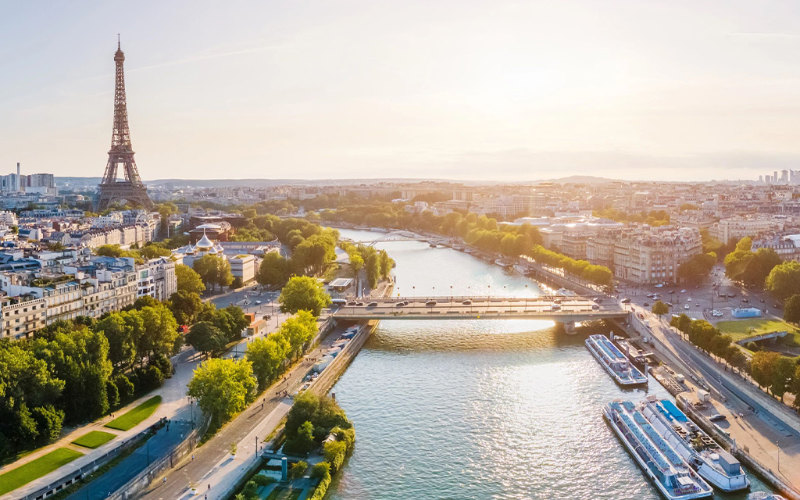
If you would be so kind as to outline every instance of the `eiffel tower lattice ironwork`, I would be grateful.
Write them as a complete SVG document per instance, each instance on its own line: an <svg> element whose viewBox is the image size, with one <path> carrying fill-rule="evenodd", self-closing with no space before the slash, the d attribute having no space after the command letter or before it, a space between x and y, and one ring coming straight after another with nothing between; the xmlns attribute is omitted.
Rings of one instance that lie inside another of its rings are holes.
<svg viewBox="0 0 800 500"><path fill-rule="evenodd" d="M108 153L108 161L103 178L99 186L99 194L97 204L98 210L105 210L112 202L125 200L131 204L147 208L152 208L153 204L139 175L134 158L134 152L131 145L130 132L128 123L123 63L125 58L118 39L118 49L115 54L114 59L116 67L114 106L114 117L111 147ZM123 169L124 180L117 178L119 168Z"/></svg>

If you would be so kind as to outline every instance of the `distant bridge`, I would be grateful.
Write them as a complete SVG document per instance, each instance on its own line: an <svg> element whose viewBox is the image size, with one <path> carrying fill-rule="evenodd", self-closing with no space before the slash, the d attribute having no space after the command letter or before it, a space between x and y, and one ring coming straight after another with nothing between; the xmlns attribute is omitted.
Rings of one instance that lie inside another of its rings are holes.
<svg viewBox="0 0 800 500"><path fill-rule="evenodd" d="M392 231L377 239L360 241L344 238L342 239L351 243L371 246L377 243L397 241L417 241L429 243L432 242L437 243L439 240L435 238L429 240L429 239L409 232L401 231Z"/></svg>
<svg viewBox="0 0 800 500"><path fill-rule="evenodd" d="M569 296L548 296L528 298L473 296L445 296L424 298L418 297L379 298L373 299L365 298L349 300L347 305L333 306L331 310L331 316L336 319L347 320L378 320L401 319L405 320L480 319L528 319L551 320L564 325L567 331L571 331L575 323L598 319L625 318L630 314L611 299L605 305L600 298L597 303L591 297Z"/></svg>

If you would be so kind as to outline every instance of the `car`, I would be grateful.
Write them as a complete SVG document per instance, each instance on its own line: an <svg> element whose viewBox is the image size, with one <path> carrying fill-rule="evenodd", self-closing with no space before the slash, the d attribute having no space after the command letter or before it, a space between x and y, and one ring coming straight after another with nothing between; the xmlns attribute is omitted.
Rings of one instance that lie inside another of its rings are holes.
<svg viewBox="0 0 800 500"><path fill-rule="evenodd" d="M429 300L426 302L426 306L435 306L437 305L437 301L435 300Z"/></svg>
<svg viewBox="0 0 800 500"><path fill-rule="evenodd" d="M355 301L351 301L347 302L347 305L350 306L356 306L357 304L357 302Z"/></svg>
<svg viewBox="0 0 800 500"><path fill-rule="evenodd" d="M680 293L686 293L687 291L686 289L682 289L681 288Z"/></svg>
<svg viewBox="0 0 800 500"><path fill-rule="evenodd" d="M258 305L262 304L262 301L261 300L257 300L256 299L255 304Z"/></svg>
<svg viewBox="0 0 800 500"><path fill-rule="evenodd" d="M620 302L624 304L628 304L631 303L631 299L626 297L627 298L623 298Z"/></svg>
<svg viewBox="0 0 800 500"><path fill-rule="evenodd" d="M690 297L688 297L687 300L687 302L692 302L692 298Z"/></svg>
<svg viewBox="0 0 800 500"><path fill-rule="evenodd" d="M665 302L665 306L666 305L671 308L672 306L673 308L673 304L670 302Z"/></svg>
<svg viewBox="0 0 800 500"><path fill-rule="evenodd" d="M553 311L557 311L561 309L561 306L558 304L552 304L550 308L552 312Z"/></svg>
<svg viewBox="0 0 800 500"><path fill-rule="evenodd" d="M378 305L378 303L374 301L367 304L367 307L377 307Z"/></svg>
<svg viewBox="0 0 800 500"><path fill-rule="evenodd" d="M472 303L472 301L468 299L462 302L462 305L471 305Z"/></svg>
<svg viewBox="0 0 800 500"><path fill-rule="evenodd" d="M717 413L710 416L709 415L709 420L713 422L722 421L723 421L727 420L726 416Z"/></svg>
<svg viewBox="0 0 800 500"><path fill-rule="evenodd" d="M355 303L355 306L364 306L364 303L360 301L359 301Z"/></svg>
<svg viewBox="0 0 800 500"><path fill-rule="evenodd" d="M689 304L685 304L684 307L685 310L689 310L690 309L690 305Z"/></svg>
<svg viewBox="0 0 800 500"><path fill-rule="evenodd" d="M402 307L406 305L402 300L401 302L397 302L395 305L395 307Z"/></svg>
<svg viewBox="0 0 800 500"><path fill-rule="evenodd" d="M600 306L597 304L592 304L591 309L594 310L599 310Z"/></svg>

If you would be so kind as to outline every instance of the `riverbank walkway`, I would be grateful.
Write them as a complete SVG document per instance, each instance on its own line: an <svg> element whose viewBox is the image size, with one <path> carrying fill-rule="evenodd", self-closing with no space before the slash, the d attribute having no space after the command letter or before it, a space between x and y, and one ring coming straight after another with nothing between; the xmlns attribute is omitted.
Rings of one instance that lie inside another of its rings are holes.
<svg viewBox="0 0 800 500"><path fill-rule="evenodd" d="M711 389L713 397L711 404L715 412L727 417L726 422L719 425L735 440L738 447L745 451L765 468L771 471L796 489L800 491L800 420L792 410L729 369L722 363L696 349L664 322L655 317L651 312L633 305L634 312L647 320L650 326L649 331L657 341L653 343L654 351L670 358L677 358L682 361L680 370L694 381L700 381Z"/></svg>

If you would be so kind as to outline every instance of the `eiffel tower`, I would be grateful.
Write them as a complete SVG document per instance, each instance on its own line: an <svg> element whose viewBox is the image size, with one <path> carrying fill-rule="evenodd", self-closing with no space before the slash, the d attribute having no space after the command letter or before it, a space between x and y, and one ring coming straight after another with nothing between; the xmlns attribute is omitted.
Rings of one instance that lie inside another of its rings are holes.
<svg viewBox="0 0 800 500"><path fill-rule="evenodd" d="M125 58L118 38L118 49L115 54L114 59L116 67L114 107L114 117L111 146L108 160L103 178L99 186L99 194L97 204L97 210L105 210L113 201L125 201L146 208L151 208L153 204L139 175L134 159L134 153L132 149L127 115L127 111L123 64ZM117 180L117 171L122 167L124 174L124 180Z"/></svg>

